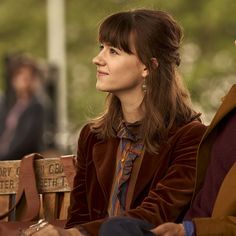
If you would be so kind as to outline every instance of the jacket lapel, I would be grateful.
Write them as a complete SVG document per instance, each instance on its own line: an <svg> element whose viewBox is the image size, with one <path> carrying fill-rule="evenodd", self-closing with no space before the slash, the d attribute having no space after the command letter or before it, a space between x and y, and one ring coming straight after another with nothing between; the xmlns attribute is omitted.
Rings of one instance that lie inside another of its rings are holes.
<svg viewBox="0 0 236 236"><path fill-rule="evenodd" d="M163 164L163 158L160 157L162 157L169 151L170 145L167 143L165 143L161 146L159 154L155 155L145 152L143 158L140 168L139 172L135 186L133 196L132 203L133 203L148 183L152 182L152 181L154 178L155 172L158 172L158 168L159 170L162 166Z"/></svg>
<svg viewBox="0 0 236 236"><path fill-rule="evenodd" d="M109 201L109 197L113 182L113 177L115 172L116 164L116 160L117 150L119 143L119 139L111 138L113 139L109 139L109 141L100 142L94 145L93 154L93 160L95 167L97 175L98 181L104 194L106 201Z"/></svg>
<svg viewBox="0 0 236 236"><path fill-rule="evenodd" d="M115 172L116 166L116 159L117 151L119 143L119 139L114 138L106 142L100 142L94 145L93 156L93 160L95 167L97 175L98 181L104 194L104 196L107 202L109 201L110 192L112 187L113 181L113 177ZM161 156L165 155L165 153L169 151L169 144L165 143L161 147L159 154L155 155L145 152L140 168L135 186L133 195L134 197L132 201L133 203L135 200L135 196L136 198L143 189L144 189L147 184L151 182L154 176L154 172L157 172L157 168L161 168L162 160Z"/></svg>
<svg viewBox="0 0 236 236"><path fill-rule="evenodd" d="M207 129L203 137L199 147L197 161L197 177L194 194L193 199L201 187L204 181L207 168L210 160L211 154L211 149L217 129L215 129L219 122L232 110L236 107L236 85L233 85L229 92L225 97L222 104L221 105L215 115L210 125Z"/></svg>
<svg viewBox="0 0 236 236"><path fill-rule="evenodd" d="M236 190L235 192L236 186L236 163L235 163L226 176L221 186L217 196L212 215L212 217L220 217L230 215L235 215L236 213Z"/></svg>
<svg viewBox="0 0 236 236"><path fill-rule="evenodd" d="M212 121L210 125L206 131L204 136L204 140L214 128L222 119L227 114L236 107L236 85L233 85L229 92L225 97L223 101L223 102L219 108Z"/></svg>

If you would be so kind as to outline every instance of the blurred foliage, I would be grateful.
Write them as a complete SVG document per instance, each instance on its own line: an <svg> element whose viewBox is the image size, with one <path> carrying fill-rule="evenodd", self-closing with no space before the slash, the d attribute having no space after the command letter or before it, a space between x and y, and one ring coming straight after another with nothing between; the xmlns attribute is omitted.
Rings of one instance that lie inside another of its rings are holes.
<svg viewBox="0 0 236 236"><path fill-rule="evenodd" d="M88 117L93 117L103 110L104 94L100 93L95 90L95 67L91 62L93 56L98 52L97 35L98 26L100 21L109 14L117 11L138 8L151 8L165 10L171 13L174 17L183 27L185 35L181 50L182 58L182 64L180 68L180 72L192 96L196 109L201 111L206 122L210 121L220 103L220 99L236 81L236 47L234 47L234 41L236 38L236 0L200 0L196 1L182 0L167 1L161 0L101 0L97 1L79 0L65 0L66 22L68 98L68 105L69 119L73 128L81 126ZM46 1L24 0L17 1L13 0L1 0L0 5L0 56L2 60L7 54L22 51L27 52L46 61L47 55L47 28ZM1 80L1 88L5 86ZM0 70L3 71L2 65Z"/></svg>

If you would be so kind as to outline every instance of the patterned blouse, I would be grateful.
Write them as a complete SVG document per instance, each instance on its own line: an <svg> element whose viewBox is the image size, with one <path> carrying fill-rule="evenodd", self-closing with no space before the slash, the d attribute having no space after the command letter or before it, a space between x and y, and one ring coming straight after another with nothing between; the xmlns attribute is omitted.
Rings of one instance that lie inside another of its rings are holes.
<svg viewBox="0 0 236 236"><path fill-rule="evenodd" d="M110 216L115 216L120 214L128 209L131 196L128 194L131 186L129 185L131 178L135 178L138 176L132 176L132 169L135 162L138 158L142 158L144 151L144 147L142 139L140 133L140 125L141 125L140 121L133 123L128 123L122 120L118 126L116 130L117 131L117 135L120 139L119 147L117 153L117 159L116 170L113 182L113 188L110 197L110 203L108 211Z"/></svg>

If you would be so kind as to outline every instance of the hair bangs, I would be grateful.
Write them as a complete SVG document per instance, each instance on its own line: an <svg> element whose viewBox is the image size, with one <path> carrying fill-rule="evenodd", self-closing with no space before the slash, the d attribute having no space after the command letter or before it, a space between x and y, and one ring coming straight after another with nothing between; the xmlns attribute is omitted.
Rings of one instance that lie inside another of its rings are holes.
<svg viewBox="0 0 236 236"><path fill-rule="evenodd" d="M129 54L133 53L131 50L130 44L132 32L134 31L132 28L132 18L127 14L119 14L119 13L109 17L100 25L99 34L99 40L101 43L105 43L109 44L114 47L116 47L124 51Z"/></svg>

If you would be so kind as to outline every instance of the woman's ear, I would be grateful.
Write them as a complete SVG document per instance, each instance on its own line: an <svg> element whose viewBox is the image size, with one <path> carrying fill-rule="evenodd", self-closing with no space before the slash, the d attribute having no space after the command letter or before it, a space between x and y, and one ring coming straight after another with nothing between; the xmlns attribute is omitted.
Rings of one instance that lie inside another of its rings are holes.
<svg viewBox="0 0 236 236"><path fill-rule="evenodd" d="M151 61L153 69L156 69L157 68L159 64L156 58L151 58ZM144 78L148 76L149 72L148 68L145 66L144 66L142 74L142 78L143 76Z"/></svg>
<svg viewBox="0 0 236 236"><path fill-rule="evenodd" d="M144 78L148 76L149 72L148 68L145 66L143 69L142 74L143 79Z"/></svg>

